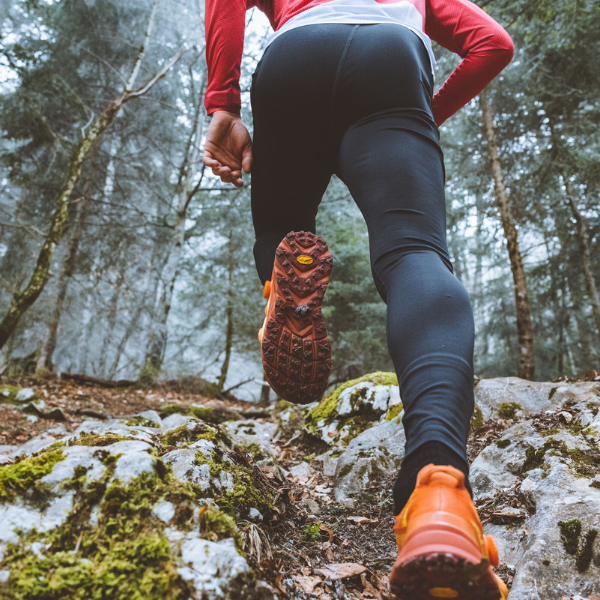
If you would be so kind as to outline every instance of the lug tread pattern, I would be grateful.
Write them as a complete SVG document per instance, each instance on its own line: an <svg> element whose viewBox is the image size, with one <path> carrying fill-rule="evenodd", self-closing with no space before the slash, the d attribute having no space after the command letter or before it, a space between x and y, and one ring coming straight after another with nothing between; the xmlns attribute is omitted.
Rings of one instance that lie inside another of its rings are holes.
<svg viewBox="0 0 600 600"><path fill-rule="evenodd" d="M457 556L450 553L430 553L417 556L402 564L395 564L390 577L390 589L398 600L433 600L436 596L430 593L431 588L449 588L458 593L454 600L501 600L501 591L487 560L482 560L480 564L475 564L462 557Z"/></svg>
<svg viewBox="0 0 600 600"><path fill-rule="evenodd" d="M275 392L283 399L299 404L307 404L319 399L326 389L331 369L331 347L321 312L321 307L332 269L332 258L324 239L312 232L290 232L282 241L277 249L271 293L277 295L273 307L268 315L262 343L263 366L267 380ZM309 265L298 261L299 256L308 256L313 260Z"/></svg>

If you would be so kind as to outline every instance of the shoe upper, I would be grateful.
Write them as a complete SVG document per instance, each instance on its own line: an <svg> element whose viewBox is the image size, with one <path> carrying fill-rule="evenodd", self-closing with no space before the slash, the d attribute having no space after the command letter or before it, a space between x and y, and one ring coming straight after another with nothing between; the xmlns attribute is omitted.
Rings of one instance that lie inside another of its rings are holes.
<svg viewBox="0 0 600 600"><path fill-rule="evenodd" d="M396 517L394 529L399 549L402 549L413 532L421 528L439 527L459 531L464 537L468 537L484 558L488 559L493 565L495 557L489 543L484 536L480 519L469 493L464 485L464 474L459 470L450 466L441 466L432 464L423 468L419 473L415 490L401 513Z"/></svg>

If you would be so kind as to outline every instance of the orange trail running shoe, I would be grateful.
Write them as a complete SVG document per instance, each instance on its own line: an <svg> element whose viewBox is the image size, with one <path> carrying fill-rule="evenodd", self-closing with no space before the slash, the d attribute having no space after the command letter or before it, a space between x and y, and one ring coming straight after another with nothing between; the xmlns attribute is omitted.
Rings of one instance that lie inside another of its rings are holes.
<svg viewBox="0 0 600 600"><path fill-rule="evenodd" d="M266 282L264 296L268 299L264 324L259 333L262 350L262 361L267 380L273 389L281 398L297 404L308 404L320 398L326 389L331 368L331 347L321 313L321 305L329 280L332 267L332 258L325 242L321 237L309 232L290 232L278 246L271 282Z"/></svg>
<svg viewBox="0 0 600 600"><path fill-rule="evenodd" d="M469 494L464 485L464 473L451 466L437 466L430 464L419 471L415 490L401 513L396 517L394 529L399 551L399 555L390 574L390 589L400 600L432 600L438 598L453 598L457 600L505 600L509 593L505 585L494 573L491 567L498 565L498 553L493 536L484 536L480 519Z"/></svg>

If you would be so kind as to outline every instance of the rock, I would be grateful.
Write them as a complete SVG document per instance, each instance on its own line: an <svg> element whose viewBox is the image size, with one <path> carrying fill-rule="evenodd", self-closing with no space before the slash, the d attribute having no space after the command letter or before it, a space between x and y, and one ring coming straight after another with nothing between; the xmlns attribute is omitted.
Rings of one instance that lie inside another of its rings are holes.
<svg viewBox="0 0 600 600"><path fill-rule="evenodd" d="M376 372L346 383L339 387L307 413L305 430L329 444L333 448L344 449L358 435L382 420L397 418L402 410L396 374Z"/></svg>
<svg viewBox="0 0 600 600"><path fill-rule="evenodd" d="M596 582L600 580L600 546L593 532L600 528L597 515L600 504L600 485L595 482L600 470L600 451L590 429L582 429L582 420L597 425L592 409L576 404L582 409L570 423L557 419L563 425L548 432L541 427L540 416L516 424L503 432L502 440L510 440L510 444L503 448L494 443L483 450L471 466L471 483L480 508L488 503L494 509L484 528L486 533L494 535L499 548L501 561L516 570L509 600L534 600L579 594L586 597L598 590ZM523 413L548 405L545 399L535 406L532 399L543 397L549 385L530 383L528 394L530 403L524 407ZM583 386L574 392L572 400L589 398L589 390ZM560 413L561 400L556 413Z"/></svg>
<svg viewBox="0 0 600 600"><path fill-rule="evenodd" d="M405 435L403 426L399 418L395 418L390 421L386 421L365 431L351 441L337 461L334 487L336 500L340 502L349 500L353 494L361 492L370 480L381 475L398 470L404 456Z"/></svg>
<svg viewBox="0 0 600 600"><path fill-rule="evenodd" d="M269 422L262 423L252 420L245 420L241 421L229 421L223 424L223 426L231 438L234 445L239 446L243 451L252 455L255 462L261 466L275 463L274 456L275 450L271 442L277 429L277 424Z"/></svg>
<svg viewBox="0 0 600 600"><path fill-rule="evenodd" d="M19 402L28 402L36 397L34 390L30 388L23 388L18 391L15 398Z"/></svg>
<svg viewBox="0 0 600 600"><path fill-rule="evenodd" d="M260 522L273 500L259 470L245 464L232 448L232 441L224 428L192 418L173 415L164 421L153 410L131 418L84 422L76 431L57 442L52 435L38 436L16 450L10 463L0 467L0 592L34 600L49 597L72 597L72 581L77 581L77 593L86 597L114 597L114 581L119 581L119 597L137 597L141 588L148 599L197 597L206 600L265 600L275 598L269 585L257 581L241 551L242 538L231 515Z"/></svg>
<svg viewBox="0 0 600 600"><path fill-rule="evenodd" d="M570 384L558 383L533 382L513 377L486 379L480 381L475 388L475 402L482 412L484 420L499 417L498 411L504 404L510 413L511 408L522 411L523 415L529 415L548 410L552 410L568 403L585 403L591 401L598 401L599 384L595 382L581 382Z"/></svg>
<svg viewBox="0 0 600 600"><path fill-rule="evenodd" d="M180 545L181 558L185 566L179 567L178 572L182 578L193 585L199 597L218 598L225 600L241 600L253 598L253 576L245 559L239 555L232 539L228 539L217 542L212 542L201 538L198 533L192 532L183 539Z"/></svg>
<svg viewBox="0 0 600 600"><path fill-rule="evenodd" d="M303 483L306 483L311 476L315 473L308 463L304 461L294 466L290 469L290 473L293 478L298 480Z"/></svg>

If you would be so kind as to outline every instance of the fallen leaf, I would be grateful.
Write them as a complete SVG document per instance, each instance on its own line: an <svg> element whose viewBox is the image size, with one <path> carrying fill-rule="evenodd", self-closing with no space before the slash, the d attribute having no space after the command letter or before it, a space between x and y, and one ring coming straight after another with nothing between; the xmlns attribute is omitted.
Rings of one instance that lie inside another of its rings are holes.
<svg viewBox="0 0 600 600"><path fill-rule="evenodd" d="M338 431L336 430L333 431L328 433L328 436L331 438L335 437L338 433Z"/></svg>
<svg viewBox="0 0 600 600"><path fill-rule="evenodd" d="M374 523L378 521L378 519L377 518L373 519L372 520L365 517L355 516L348 516L347 519L349 521L354 522L359 524L364 523Z"/></svg>
<svg viewBox="0 0 600 600"><path fill-rule="evenodd" d="M339 563L327 565L321 568L314 569L314 572L323 576L324 577L333 581L339 580L357 575L359 575L367 570L365 566L355 563Z"/></svg>
<svg viewBox="0 0 600 600"><path fill-rule="evenodd" d="M327 532L329 536L329 543L331 543L332 542L335 535L334 531L325 525L323 524L320 525L320 530Z"/></svg>
<svg viewBox="0 0 600 600"><path fill-rule="evenodd" d="M562 411L558 413L560 417L562 417L568 425L572 420L573 418L573 415L565 411Z"/></svg>

